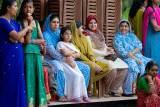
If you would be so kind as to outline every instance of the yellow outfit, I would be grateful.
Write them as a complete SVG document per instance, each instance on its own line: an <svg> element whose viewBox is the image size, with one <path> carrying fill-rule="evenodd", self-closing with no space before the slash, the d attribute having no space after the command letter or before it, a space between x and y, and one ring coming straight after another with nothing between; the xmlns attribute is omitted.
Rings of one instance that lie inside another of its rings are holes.
<svg viewBox="0 0 160 107"><path fill-rule="evenodd" d="M80 52L80 58L77 59L77 60L82 62L90 66L90 80L88 90L91 91L91 86L93 82L93 95L96 95L96 81L100 80L102 78L107 75L110 71L110 69L111 69L109 64L105 63L101 62L103 63L97 61L95 57L91 47L85 35L81 34L83 35L79 36L78 29L77 29L75 21L74 20L71 24L72 36L72 41L75 46ZM99 73L98 74L95 68L95 65L93 63L89 62L89 60L96 63L97 64L101 67L102 71Z"/></svg>
<svg viewBox="0 0 160 107"><path fill-rule="evenodd" d="M138 38L142 43L143 26L143 18L144 10L140 8L137 12L133 19L129 17L128 19L131 25L132 30L134 34L138 37Z"/></svg>

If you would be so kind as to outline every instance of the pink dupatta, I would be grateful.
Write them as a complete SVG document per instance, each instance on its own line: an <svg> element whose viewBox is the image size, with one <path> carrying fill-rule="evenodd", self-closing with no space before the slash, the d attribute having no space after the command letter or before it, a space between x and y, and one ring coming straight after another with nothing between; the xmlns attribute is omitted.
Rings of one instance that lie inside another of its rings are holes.
<svg viewBox="0 0 160 107"><path fill-rule="evenodd" d="M144 55L145 46L146 38L147 38L148 24L150 18L153 17L155 18L155 20L160 27L160 14L159 16L160 12L160 8L157 6L156 5L156 10L154 11L152 7L148 7L145 12L144 14L143 23L143 37L142 41L143 47L143 53Z"/></svg>

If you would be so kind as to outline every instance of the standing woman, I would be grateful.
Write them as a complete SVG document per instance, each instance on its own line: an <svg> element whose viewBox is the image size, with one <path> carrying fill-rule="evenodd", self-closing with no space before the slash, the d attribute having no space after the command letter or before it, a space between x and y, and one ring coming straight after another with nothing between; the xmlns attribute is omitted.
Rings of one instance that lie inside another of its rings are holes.
<svg viewBox="0 0 160 107"><path fill-rule="evenodd" d="M106 93L112 94L111 95L116 97L117 96L121 96L116 92L123 83L125 79L127 70L128 70L128 65L123 61L119 58L118 58L114 61L105 59L105 56L112 54L113 56L114 52L115 54L114 49L109 48L105 43L105 39L104 36L97 27L98 23L97 17L93 15L89 15L87 18L86 23L86 29L84 30L84 34L87 38L92 48L93 52L95 56L98 61L108 63L111 67L111 69L112 75L106 75L110 77L112 76L112 78L105 78L106 81L108 81L106 87Z"/></svg>
<svg viewBox="0 0 160 107"><path fill-rule="evenodd" d="M18 14L17 21L20 23L21 27L21 28L25 28L26 26L30 25L33 27L33 31L32 33L28 33L28 37L25 38L25 44L23 44L23 47L25 59L25 67L24 65L25 71L26 87L27 103L29 107L38 106L47 106L46 95L44 81L44 76L43 72L42 61L39 46L41 43L44 47L46 45L46 41L43 38L39 23L38 22L38 21L33 19L32 15L34 11L33 1L31 0L24 0L22 3L19 15Z"/></svg>
<svg viewBox="0 0 160 107"><path fill-rule="evenodd" d="M129 14L129 18L128 19L131 25L132 29L132 30L134 33L138 38L142 43L142 35L143 29L142 31L143 25L142 27L143 23L143 17L145 9L146 9L148 0L134 0L131 8Z"/></svg>
<svg viewBox="0 0 160 107"><path fill-rule="evenodd" d="M21 32L20 30L20 26L14 21L10 19L14 16L16 16L17 10L18 12L17 4L16 0L3 0L2 5L2 7L0 11L0 107L27 107L26 96L25 88L24 71L24 59L22 46L20 42L23 42L24 38L24 37L29 30L32 31L32 27L29 26L25 27ZM13 40L17 42L15 43L11 43L13 42L9 40Z"/></svg>
<svg viewBox="0 0 160 107"><path fill-rule="evenodd" d="M143 29L143 46L144 56L151 58L154 60L160 65L160 8L157 6L159 2L159 0L148 0L148 5L146 10L144 14ZM159 68L159 72L160 74L160 70Z"/></svg>

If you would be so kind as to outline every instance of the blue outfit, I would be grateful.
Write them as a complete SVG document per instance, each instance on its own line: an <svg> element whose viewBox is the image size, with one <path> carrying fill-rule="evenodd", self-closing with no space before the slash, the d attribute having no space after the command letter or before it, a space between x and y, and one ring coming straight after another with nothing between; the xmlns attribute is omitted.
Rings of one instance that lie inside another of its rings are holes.
<svg viewBox="0 0 160 107"><path fill-rule="evenodd" d="M9 33L14 30L18 32L20 31L20 25L11 19L10 24L7 19L1 18L0 19L0 107L27 107L26 96L25 88L24 71L24 58L23 51L21 43L11 43L11 41L9 39Z"/></svg>
<svg viewBox="0 0 160 107"><path fill-rule="evenodd" d="M144 56L151 58L154 60L160 65L160 32L156 32L155 33L154 28L150 21L149 20L148 27L148 28L146 40L144 54ZM159 71L160 74L160 67L158 71Z"/></svg>
<svg viewBox="0 0 160 107"><path fill-rule="evenodd" d="M139 65L136 60L131 58L127 58L127 53L132 51L136 48L139 48L142 52L142 44L140 40L139 40L135 34L131 33L131 29L130 30L127 34L122 34L119 30L118 32L115 36L114 40L113 41L113 45L117 53L117 54L122 60L128 64L129 68L129 70L127 74L126 79L123 85L123 92L126 94L131 94L132 92L132 83L136 80L138 72L139 73L141 74L141 77L145 72L145 68L146 64L152 59L143 56L141 52L135 53L137 54L133 55L142 61L142 65ZM120 24L123 21L125 21L129 23L127 20L122 20L118 23ZM128 26L131 28L130 25ZM118 24L118 29L119 27L119 26Z"/></svg>
<svg viewBox="0 0 160 107"><path fill-rule="evenodd" d="M49 15L46 20L45 23L45 29L43 33L43 35L44 39L48 42L47 43L46 49L47 53L44 58L45 60L46 61L50 63L54 68L55 73L56 77L57 86L58 86L57 88L58 96L61 97L64 95L65 80L64 75L63 65L61 63L64 58L56 49L57 43L59 42L60 38L60 27L55 33L50 27L50 19L51 15ZM86 86L87 87L88 87L90 75L90 67L87 65L78 61L75 61L83 75L85 80Z"/></svg>

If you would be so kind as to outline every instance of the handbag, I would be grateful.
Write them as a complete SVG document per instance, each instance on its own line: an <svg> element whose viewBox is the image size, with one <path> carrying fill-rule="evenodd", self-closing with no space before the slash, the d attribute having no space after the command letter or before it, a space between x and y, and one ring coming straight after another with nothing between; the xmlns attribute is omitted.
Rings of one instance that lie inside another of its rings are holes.
<svg viewBox="0 0 160 107"><path fill-rule="evenodd" d="M115 54L110 54L106 56L104 56L104 59L115 61L117 59L117 55Z"/></svg>

